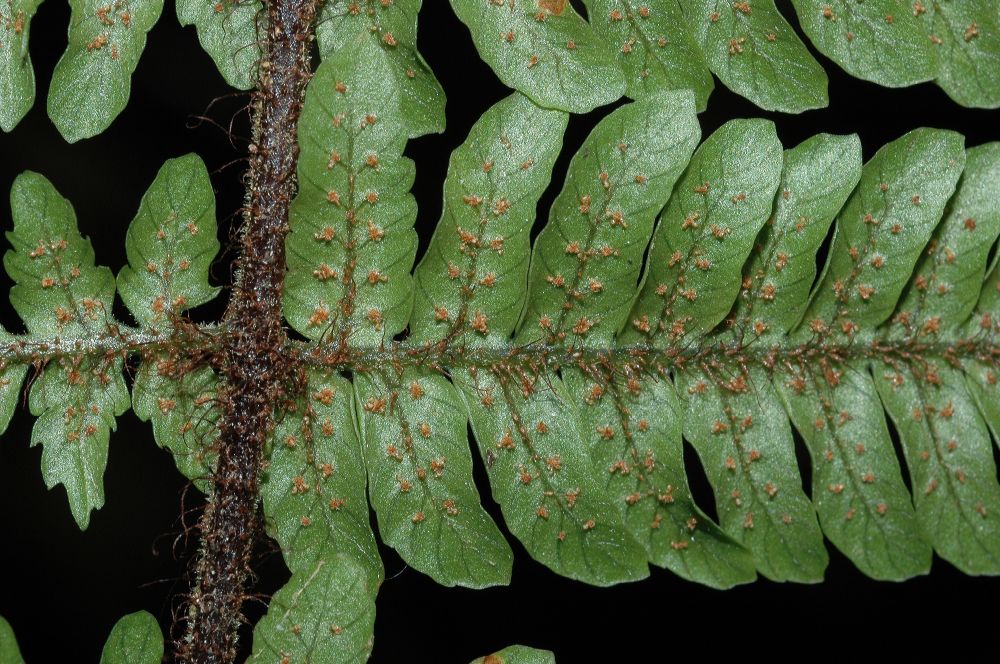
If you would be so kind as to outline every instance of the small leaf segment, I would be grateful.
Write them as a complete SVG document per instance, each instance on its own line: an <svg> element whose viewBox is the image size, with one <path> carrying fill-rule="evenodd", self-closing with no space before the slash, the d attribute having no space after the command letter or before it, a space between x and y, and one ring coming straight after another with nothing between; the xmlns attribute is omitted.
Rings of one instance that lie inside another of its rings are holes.
<svg viewBox="0 0 1000 664"><path fill-rule="evenodd" d="M144 610L122 617L114 626L104 647L99 664L157 664L162 661L164 654L164 642L161 630L154 616Z"/></svg>
<svg viewBox="0 0 1000 664"><path fill-rule="evenodd" d="M475 660L469 664L555 664L555 658L552 652L519 645L515 645Z"/></svg>
<svg viewBox="0 0 1000 664"><path fill-rule="evenodd" d="M13 630L9 623L0 615L0 661L7 662L11 664L24 664Z"/></svg>
<svg viewBox="0 0 1000 664"><path fill-rule="evenodd" d="M164 0L73 0L68 47L54 69L47 105L48 114L64 138L71 143L97 135L106 129L127 105L131 87L131 78L146 44L146 35L159 19Z"/></svg>
<svg viewBox="0 0 1000 664"><path fill-rule="evenodd" d="M372 649L372 635L375 618L374 591L366 586L366 570L351 556L320 559L305 569L293 573L291 579L271 600L267 614L261 619L254 630L253 649L249 662L263 664L282 660L342 664L366 661Z"/></svg>
<svg viewBox="0 0 1000 664"><path fill-rule="evenodd" d="M162 661L164 653L164 642L161 630L155 618L149 612L141 611L123 617L115 624L105 644L100 659L100 664L157 664ZM7 664L24 664L12 628L4 618L0 617L0 662Z"/></svg>
<svg viewBox="0 0 1000 664"><path fill-rule="evenodd" d="M0 130L10 132L30 109L35 100L35 79L28 46L31 20L42 0L12 0L0 4Z"/></svg>

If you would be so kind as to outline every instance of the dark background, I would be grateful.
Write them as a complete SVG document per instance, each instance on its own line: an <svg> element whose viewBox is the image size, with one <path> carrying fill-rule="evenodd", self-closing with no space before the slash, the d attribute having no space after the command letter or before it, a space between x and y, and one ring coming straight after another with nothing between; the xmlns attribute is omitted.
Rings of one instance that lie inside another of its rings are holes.
<svg viewBox="0 0 1000 664"><path fill-rule="evenodd" d="M380 592L373 662L464 662L513 642L553 649L562 664L595 660L658 661L687 652L709 655L740 651L769 657L787 655L864 655L904 641L947 643L958 657L990 632L978 623L995 615L1000 581L967 577L937 559L929 576L898 584L869 581L833 549L826 582L817 586L784 585L763 581L726 592L707 590L654 567L650 580L601 590L561 578L530 560L516 540L510 538L516 557L512 587L480 591L443 588L406 566L390 549L382 548L388 577ZM169 456L154 445L149 426L126 413L113 436L105 481L107 505L93 515L88 531L80 532L70 516L63 487L47 492L39 473L41 448L29 448L31 418L23 407L0 442L0 613L12 623L28 664L47 662L96 662L109 629L122 614L145 609L155 614L168 634L197 544L184 530L196 521L202 498L176 471ZM169 2L136 71L129 108L99 137L68 146L44 114L50 74L66 43L68 4L54 0L43 4L32 25L32 51L39 91L33 110L11 134L0 134L0 190L6 192L22 169L41 171L75 206L83 233L94 240L98 262L117 270L125 263L124 232L162 161L194 150L207 162L217 193L222 243L231 236L233 216L242 201L241 177L247 130L246 94L233 95L198 45L194 29L181 29ZM834 64L820 57L831 78L829 108L796 116L767 114L718 85L701 120L705 137L729 118L760 116L772 117L787 148L820 131L860 134L867 157L885 143L920 125L963 131L969 146L1000 138L1000 112L961 109L932 84L891 91L846 77ZM508 93L477 56L466 31L442 0L427 0L421 19L420 48L449 94L447 133L412 141L407 151L419 167L414 192L420 206L418 225L424 245L439 216L447 158L482 112ZM289 576L275 548L262 542L257 563L259 601L247 606L250 620L258 619L265 601ZM607 109L573 118L550 190L539 206L541 221L563 179L570 156ZM687 461L698 500L711 511L713 500L692 453ZM476 468L483 502L504 528L480 467ZM214 281L228 285L230 255L223 255L214 267ZM8 330L23 331L10 306L2 304L0 314ZM0 227L12 227L7 202L0 206ZM198 313L206 318L220 311L217 304Z"/></svg>

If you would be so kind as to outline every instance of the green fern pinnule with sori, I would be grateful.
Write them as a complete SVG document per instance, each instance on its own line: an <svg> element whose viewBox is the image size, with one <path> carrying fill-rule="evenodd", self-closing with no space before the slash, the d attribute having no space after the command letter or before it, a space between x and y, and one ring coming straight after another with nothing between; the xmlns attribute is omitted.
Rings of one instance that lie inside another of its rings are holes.
<svg viewBox="0 0 1000 664"><path fill-rule="evenodd" d="M207 4L181 0L177 9L231 85L254 90L247 205L227 314L216 324L196 324L186 312L217 297L208 272L220 249L212 181L199 156L167 160L144 197L125 239L128 263L115 278L78 230L72 205L40 174L25 172L13 183L11 249L3 258L25 333L0 332L0 429L6 429L26 381L45 483L64 485L73 517L83 530L102 503L110 432L130 404L194 486L208 495L186 633L173 647L182 661L233 662L256 535L274 538L291 576L254 627L250 662L356 662L372 653L376 595L385 576L378 540L441 585L477 588L508 584L516 565L507 530L533 558L559 575L598 586L641 580L658 566L705 587L728 588L756 580L820 583L830 560L824 537L869 578L899 581L928 573L935 553L967 574L1000 575L1000 491L992 446L1000 434L1000 269L995 251L1000 229L1000 143L970 147L958 132L919 128L884 146L864 165L859 137L820 134L787 149L768 119L732 119L703 140L699 120L716 77L763 108L797 112L827 104L826 75L770 0L749 2L586 0L587 20L567 0L451 0L483 58L514 91L488 108L450 158L440 219L419 262L410 140L445 129L444 90L416 48L419 0L292 0ZM997 18L986 0L831 2L792 2L808 39L848 72L891 87L933 80L963 105L997 106ZM49 114L69 142L106 128L124 106L137 60L162 7L156 0L107 5L78 0L68 47L50 87ZM31 106L35 86L25 40L36 2L0 6L0 128L9 132ZM154 616L138 611L115 624L100 661L155 664L165 645ZM586 112L630 96L606 112L577 149L546 217L536 220L574 113ZM692 496L684 441L694 449L714 494L716 519ZM552 663L548 652L515 645L477 662ZM0 618L0 661L22 661L10 627ZM804 487L796 455L801 444L813 485ZM488 489L503 517L495 522L480 492ZM485 469L489 489L472 481L477 462ZM136 365L130 399L124 371ZM116 292L128 318L113 315Z"/></svg>

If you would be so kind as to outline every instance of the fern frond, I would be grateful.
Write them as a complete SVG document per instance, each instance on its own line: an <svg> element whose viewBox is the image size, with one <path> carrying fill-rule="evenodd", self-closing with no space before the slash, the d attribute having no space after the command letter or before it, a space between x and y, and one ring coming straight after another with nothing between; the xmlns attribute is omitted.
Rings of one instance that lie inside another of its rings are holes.
<svg viewBox="0 0 1000 664"><path fill-rule="evenodd" d="M816 61L778 10L773 0L757 0L753 2L721 2L717 0L690 0L682 3L688 28L701 48L710 69L725 86L763 109L794 113L827 106L829 102L827 93L828 81L822 66Z"/></svg>
<svg viewBox="0 0 1000 664"><path fill-rule="evenodd" d="M978 294L1000 228L992 200L1000 157L994 144L965 152L961 135L920 129L882 148L863 169L858 138L820 135L784 152L771 122L732 120L694 150L699 134L691 92L653 95L615 111L599 124L570 165L567 182L528 258L526 233L559 145L564 119L515 95L487 112L451 159L443 216L416 274L409 338L399 343L371 334L371 321L356 317L336 321L336 335L313 330L305 362L352 372L371 494L384 538L411 564L444 583L479 586L504 580L484 573L509 563L469 484L470 467L461 438L467 416L507 526L535 558L564 575L602 585L643 577L647 560L701 583L723 588L753 580L756 570L773 580L820 581L828 560L823 535L874 578L902 579L928 571L932 549L970 573L997 573L995 505L999 492L986 423L995 428L996 296L990 283ZM328 234L338 238L356 225L384 226L394 212L360 199L314 195L312 219L297 215L288 247L311 241L286 300L307 312L328 279L355 260L324 239L314 219L331 218ZM365 107L323 109L323 96L343 99L334 82L350 78L349 64L330 61L307 103L303 143L308 146L343 117L364 116ZM714 490L721 524L715 525L691 499L682 457L682 438L694 445ZM813 488L807 492L796 467L794 425L811 453ZM885 413L897 428L917 498L906 489ZM359 99L384 105L377 78L352 81ZM336 282L337 293L361 293L366 286L357 276ZM394 278L391 300L409 297L410 281ZM331 171L332 142L318 151ZM830 250L821 248L836 217ZM818 254L827 258L817 282Z"/></svg>
<svg viewBox="0 0 1000 664"><path fill-rule="evenodd" d="M309 338L343 339L349 332L356 343L377 343L404 330L411 306L410 271L416 250L416 203L409 191L415 176L413 162L401 157L410 131L402 119L400 82L390 74L389 61L380 57L379 47L365 40L354 50L326 58L310 84L300 123L299 193L292 204L289 221L287 295L284 299L284 315L293 328Z"/></svg>
<svg viewBox="0 0 1000 664"><path fill-rule="evenodd" d="M480 587L509 584L513 554L497 527L480 505L478 492L471 482L472 459L467 440L467 418L456 390L445 377L425 369L397 372L375 369L357 373L354 380L358 422L368 470L370 500L378 518L382 540L394 547L409 564L430 575L441 584Z"/></svg>
<svg viewBox="0 0 1000 664"><path fill-rule="evenodd" d="M935 82L958 104L969 107L996 108L1000 101L1000 8L986 0L939 0L933 4L934 11L919 12L929 39L938 49L938 70Z"/></svg>
<svg viewBox="0 0 1000 664"><path fill-rule="evenodd" d="M626 95L635 100L670 89L690 89L694 92L698 111L706 110L709 96L714 88L714 81L703 53L693 34L686 29L683 3L671 0L656 4L655 12L651 5L615 0L584 0L591 25L605 43L615 46L615 56L626 76Z"/></svg>
<svg viewBox="0 0 1000 664"><path fill-rule="evenodd" d="M115 280L109 268L96 266L91 242L79 234L72 206L40 174L24 173L16 180L10 195L15 228L7 235L14 248L4 256L4 266L15 282L10 299L29 330L25 337L4 336L1 422L6 427L28 365L34 364L41 370L30 386L29 408L38 419L33 430L32 445L43 444L42 469L47 486L65 485L73 515L82 529L88 526L91 511L104 505L103 475L107 460L109 435L116 421L131 405L122 369L129 353L145 357L134 391L140 417L153 419L158 442L174 451L180 466L188 476L205 478L205 439L194 442L189 434L214 385L214 373L205 366L198 372L195 358L213 344L211 337L193 338L192 327L181 318L183 310L211 299L218 291L207 284L208 267L218 250L213 196L205 167L197 157L187 156L167 163L149 190L130 229L127 241L130 264L120 274L121 294L143 329L133 329L113 318ZM180 344L187 346L185 359L178 363L175 352Z"/></svg>
<svg viewBox="0 0 1000 664"><path fill-rule="evenodd" d="M3 357L0 361L0 433L5 432L18 404L20 389L28 369L28 362L24 360L20 361L16 359ZM15 337L0 327L0 343L7 347L14 341Z"/></svg>
<svg viewBox="0 0 1000 664"><path fill-rule="evenodd" d="M106 268L95 266L91 243L78 234L73 207L42 176L27 172L16 179L10 196L15 229L7 235L14 248L4 256L4 266L15 282L10 299L32 335L87 337L115 335L111 311L115 288L113 274ZM65 356L47 365L31 387L29 404L32 414L39 416L32 433L32 445L43 444L42 471L47 487L65 484L72 513L82 529L88 526L90 511L104 505L102 476L106 465L108 439L116 418L130 406L119 357Z"/></svg>
<svg viewBox="0 0 1000 664"><path fill-rule="evenodd" d="M889 87L902 87L934 79L937 71L937 51L919 17L927 8L914 10L910 3L902 0L878 0L874 2L859 3L846 1L791 0L803 29L818 50L841 66L851 75ZM961 1L957 3L939 2L932 4L946 6L957 4L969 6L974 3ZM986 18L985 12L981 12L981 19ZM937 7L931 6L930 11L935 12Z"/></svg>
<svg viewBox="0 0 1000 664"><path fill-rule="evenodd" d="M414 273L414 305L410 320L410 340L415 344L430 344L442 341L481 345L509 337L518 322L523 302L523 285L529 265L530 233L539 199L548 185L568 121L568 114L542 109L517 92L489 109L473 128L466 142L453 153L445 183L444 210L428 249ZM478 306L476 293L489 293L486 310Z"/></svg>
<svg viewBox="0 0 1000 664"><path fill-rule="evenodd" d="M126 234L126 247L129 264L117 275L118 290L125 304L144 330L169 329L181 312L208 302L218 294L219 289L208 284L209 268L219 251L214 194L206 167L198 156L191 154L165 162L140 203L140 207Z"/></svg>
<svg viewBox="0 0 1000 664"><path fill-rule="evenodd" d="M665 0L651 4L632 0L584 0L590 20L584 20L567 0L451 0L452 9L470 31L479 53L502 81L544 107L584 113L626 95L636 100L668 90L693 89L698 110L705 110L715 74L724 85L764 109L795 113L828 105L827 77L773 1ZM816 48L851 75L893 88L933 80L961 106L984 108L1000 107L1000 12L990 0L871 0L862 4L848 0L792 0L799 23ZM105 5L95 0L74 0L69 46L55 72L48 103L50 117L70 143L99 133L109 126L128 100L131 77L145 44L145 36L162 12L162 0ZM365 57L385 60L384 74L395 79L405 113L400 117L410 138L444 130L444 92L416 48L416 18L423 0L332 0L322 5L315 27L322 57L352 51L364 43L374 47ZM195 25L200 43L229 84L245 91L255 86L261 53L257 22L263 6L260 0L177 0L177 17L182 25ZM34 78L27 50L28 26L40 0L10 0L0 12L0 129L10 132L34 102Z"/></svg>
<svg viewBox="0 0 1000 664"><path fill-rule="evenodd" d="M470 426L506 526L534 558L565 576L602 586L645 577L650 563L721 589L754 580L820 581L828 561L824 535L869 577L899 580L927 572L933 552L971 574L1000 574L1000 492L991 446L1000 427L996 398L1000 267L988 265L1000 228L995 199L1000 163L997 143L965 150L960 134L921 128L884 147L862 168L858 138L821 135L785 151L767 120L732 120L701 143L692 92L663 92L623 106L602 119L578 152L533 248L528 240L536 206L551 177L568 117L516 93L489 109L451 160L441 222L412 277L415 208L399 79L370 39L357 46L372 58L328 55L308 90L302 124L301 190L292 207L288 279L283 305L290 323L310 340L285 348L296 371L279 404L261 479L267 529L277 540L293 577L255 633L254 658L315 644L324 660L369 651L374 597L384 574L367 516L370 499L382 538L413 567L448 585L480 587L509 582L513 554L500 529L480 504L466 433ZM132 223L118 289L141 328L133 330L110 315L116 284L77 230L71 206L40 175L22 175L12 192L15 226L5 264L17 283L11 296L29 335L5 339L3 408L9 412L29 363L41 366L30 397L47 483L64 483L80 526L103 501L101 482L110 428L129 404L122 366L129 353L142 357L131 401L185 475L207 489L214 463L220 382L213 368L220 330L197 330L182 313L214 296L206 271L218 247L211 190L201 161L187 157L166 163ZM718 524L691 497L681 446L692 444L714 490ZM811 457L813 486L804 488L795 457L797 431Z"/></svg>
<svg viewBox="0 0 1000 664"><path fill-rule="evenodd" d="M1000 493L991 459L990 433L983 418L990 414L977 408L973 394L966 388L963 369L942 353L918 353L910 357L890 357L874 361L871 368L880 397L899 434L911 480L916 511L923 530L939 555L969 574L994 573L1000 566L1000 523L981 518L1000 509ZM992 144L970 149L961 183L915 270L908 291L897 306L893 324L882 332L889 343L928 345L963 342L962 321L968 321L984 278L989 250L1000 231L993 195L1000 172L1000 145Z"/></svg>
<svg viewBox="0 0 1000 664"><path fill-rule="evenodd" d="M219 416L217 404L220 379L212 368L205 366L196 367L184 360L171 359L173 352L147 353L136 374L132 390L132 407L139 420L151 422L155 442L161 447L170 450L180 474L194 481L199 490L206 491L215 463L215 452L213 448Z"/></svg>
<svg viewBox="0 0 1000 664"><path fill-rule="evenodd" d="M996 398L996 389L998 378L995 353L987 353L965 358L961 361L966 374L966 382L993 436L994 441L1000 446L1000 402ZM1000 268L994 258L994 265L986 280L975 309L966 326L966 334L973 339L986 340L993 338L1000 328Z"/></svg>
<svg viewBox="0 0 1000 664"><path fill-rule="evenodd" d="M477 588L509 583L514 559L504 526L536 560L567 577L602 586L645 578L651 563L709 587L728 588L757 578L806 583L821 581L829 560L824 537L872 578L900 580L928 572L934 553L970 574L1000 574L1000 490L991 445L1000 435L996 358L1000 357L999 143L966 149L962 135L921 128L885 146L864 166L858 137L817 136L787 151L766 119L733 120L702 141L697 116L711 90L710 72L763 107L795 112L826 104L826 76L770 1L633 4L627 0L589 0L590 24L562 0L451 0L482 53L516 92L487 110L449 162L441 221L416 269L414 165L404 156L408 140L444 128L444 93L416 49L417 0L329 1L317 29L322 62L308 86L299 128L298 192L290 208L282 314L307 341L286 343L277 321L256 352L259 373L226 385L217 371L240 366L232 319L217 328L197 327L184 314L218 295L207 274L219 247L211 183L202 161L191 155L165 163L128 231L128 264L115 279L78 230L72 208L43 177L24 173L11 192L15 223L4 265L16 283L10 296L28 334L0 333L0 428L6 427L30 364L38 371L28 396L47 485L63 484L81 528L101 505L110 431L131 403L184 474L205 491L226 481L215 476L221 411L242 385L268 384L248 405L228 411L229 422L256 408L261 495L267 532L276 539L292 576L255 629L252 660L356 661L371 652L375 594L385 575L368 511L374 509L379 534L409 565L444 584ZM935 78L963 103L989 105L996 87L985 61L999 57L988 6L974 0L936 3L933 18L897 0L817 6L795 1L809 35L850 71L892 86ZM72 141L111 123L159 6L151 0L126 19L80 0L73 8L95 16L75 25L51 95L54 119ZM253 2L206 12L205 3L180 2L179 17L197 25L203 42L230 81L246 88L257 36ZM534 244L535 210L551 180L569 115L614 101L624 92L638 99L609 113L582 144ZM162 636L145 615L132 614L115 626L104 659L119 662L125 641L142 640L144 660L162 657ZM2 94L30 98L24 40L0 44ZM712 487L718 524L691 494L683 449L692 445ZM503 522L491 518L474 483L470 428ZM515 646L483 661L551 661L551 654ZM92 104L70 118L65 102L90 93L115 97L96 115ZM810 457L812 486L804 488L796 458L798 438ZM18 657L9 626L0 621L0 656ZM123 371L129 358L141 360L130 401ZM112 316L116 291L132 314L135 328ZM904 48L871 56L855 47L888 41ZM275 262L270 303L276 304L282 266ZM26 109L21 103L0 118L9 127ZM239 469L254 486L257 460Z"/></svg>
<svg viewBox="0 0 1000 664"><path fill-rule="evenodd" d="M903 0L882 0L862 3L822 0L791 0L803 29L819 51L833 60L851 75L889 87L900 87L933 80L955 101L963 106L994 108L1000 103L1000 8L988 0L935 0L924 2L907 2Z"/></svg>
<svg viewBox="0 0 1000 664"><path fill-rule="evenodd" d="M625 92L625 75L612 59L606 46L588 23L575 10L567 0L486 0L450 0L452 8L458 17L469 29L480 55L493 69L502 82L522 92L540 106L578 113L587 112L618 99Z"/></svg>

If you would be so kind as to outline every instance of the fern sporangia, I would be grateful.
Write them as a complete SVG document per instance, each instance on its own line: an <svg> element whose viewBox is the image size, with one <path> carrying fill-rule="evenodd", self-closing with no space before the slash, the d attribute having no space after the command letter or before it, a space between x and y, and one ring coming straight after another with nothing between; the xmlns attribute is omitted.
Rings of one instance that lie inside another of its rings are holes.
<svg viewBox="0 0 1000 664"><path fill-rule="evenodd" d="M487 110L450 158L441 217L426 252L417 262L415 164L404 155L409 140L444 127L444 91L415 48L418 0L279 0L215 5L179 0L178 11L234 86L254 89L247 195L231 294L221 322L196 325L185 312L218 296L207 275L218 252L215 201L207 170L195 154L169 160L151 185L126 236L128 263L115 278L77 228L73 207L41 174L23 173L13 184L11 248L3 259L26 334L0 333L0 425L6 428L25 383L46 485L64 485L71 513L82 529L104 502L103 477L114 420L132 406L193 484L207 494L194 582L173 654L183 662L233 662L256 538L264 531L276 541L291 576L254 629L251 662L363 662L372 649L376 593L385 576L368 512L373 509L379 537L409 565L444 585L483 588L511 581L512 548L481 503L469 430L506 526L535 560L566 577L601 586L645 578L653 565L712 588L729 588L757 578L806 583L821 581L829 559L824 537L872 579L902 580L929 572L933 552L967 574L1000 574L1000 490L991 446L999 437L1000 268L994 251L1000 231L1000 142L969 148L957 132L919 128L884 146L864 165L858 137L820 134L794 147L783 146L769 120L737 118L703 139L697 115L712 85L707 68L766 108L800 109L825 104L824 75L771 2L652 4L587 0L591 25L564 0L451 0L484 57L516 91ZM976 68L998 52L987 2L827 4L802 28L832 54L829 25L861 43L919 41L921 54L948 38L970 58L928 61L926 71L902 66L888 86L936 78L955 97L975 81L984 95L996 81ZM97 133L121 109L144 38L162 8L153 1L99 6L81 0L48 105L53 120L69 141ZM0 64L6 130L30 104L30 63L15 51L34 6L9 3L0 19ZM535 242L536 209L551 180L571 113L590 110L627 94L634 99L606 115L580 147ZM143 611L123 617L111 634L101 662L160 662L165 643L154 618ZM682 441L693 445L715 494L718 524L691 497ZM482 662L552 662L553 654L515 645ZM9 625L0 618L0 661L21 661ZM794 431L811 459L811 487L799 476ZM655 38L657 28L694 15L678 39ZM862 76L870 65L849 48L838 62ZM133 321L112 314L117 292ZM137 364L130 398L125 366ZM817 8L794 1L801 18Z"/></svg>

